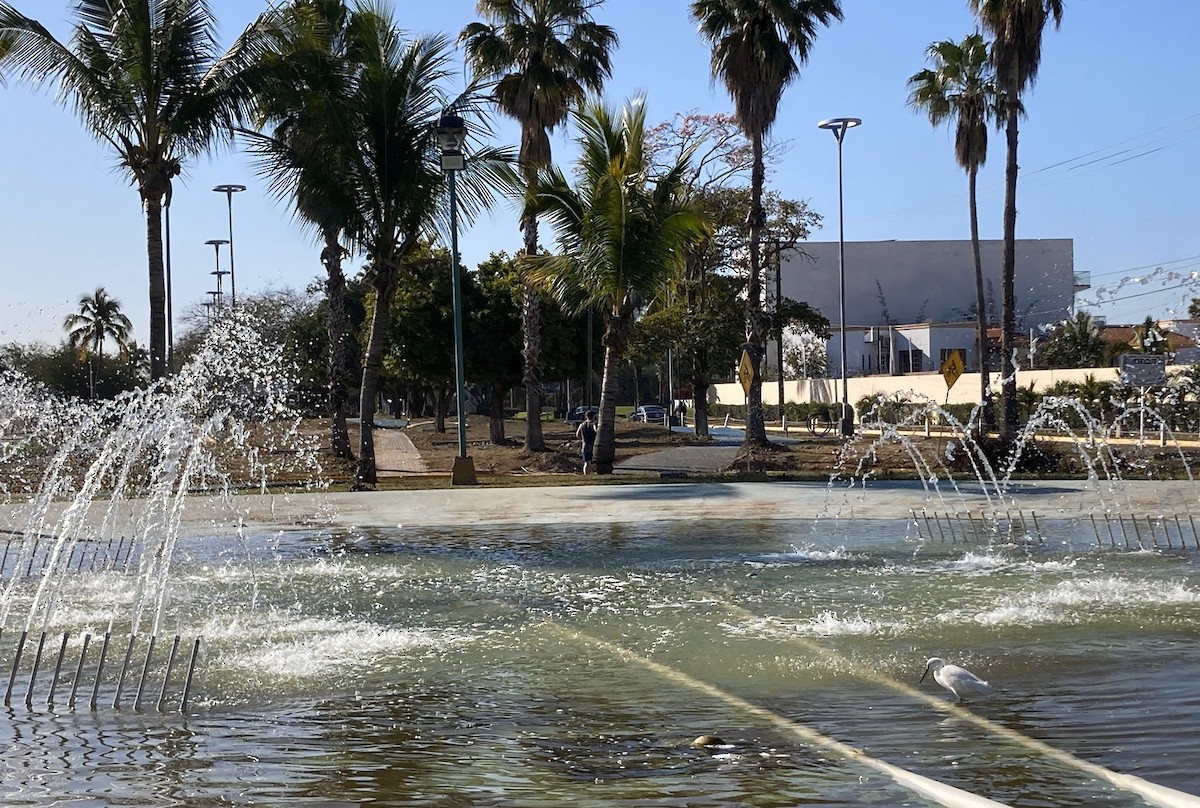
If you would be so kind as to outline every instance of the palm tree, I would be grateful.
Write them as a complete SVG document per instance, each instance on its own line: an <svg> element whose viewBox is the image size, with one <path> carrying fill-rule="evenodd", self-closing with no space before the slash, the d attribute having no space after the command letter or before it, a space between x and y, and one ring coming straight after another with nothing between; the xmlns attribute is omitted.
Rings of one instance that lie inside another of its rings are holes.
<svg viewBox="0 0 1200 808"><path fill-rule="evenodd" d="M76 18L70 46L59 41L40 23L23 15L7 2L0 1L0 67L36 85L55 84L61 101L76 110L93 136L110 147L138 190L146 215L149 280L151 374L156 379L167 374L165 291L161 211L185 162L230 136L231 127L243 110L243 71L254 62L262 32L262 18L246 30L227 54L222 55L216 43L216 21L205 0L78 0L74 4Z"/></svg>
<svg viewBox="0 0 1200 808"><path fill-rule="evenodd" d="M958 43L947 40L931 44L926 53L934 68L920 71L909 79L910 105L925 112L934 128L952 120L955 124L955 155L957 163L969 174L970 225L976 288L977 344L980 367L980 403L984 424L993 424L990 390L985 289L980 249L977 202L977 173L987 160L988 125L998 117L998 93L987 44L981 34L975 33Z"/></svg>
<svg viewBox="0 0 1200 808"><path fill-rule="evenodd" d="M383 3L360 0L342 12L340 0L322 0L318 26L342 25L340 30L327 32L324 58L297 48L297 55L313 59L310 72L302 68L294 74L301 110L283 113L284 103L263 105L266 117L283 125L275 139L292 153L285 159L285 177L295 181L303 214L319 220L326 246L323 258L329 267L341 243L331 244L325 231L339 230L350 249L365 256L365 272L373 292L371 322L363 363L359 405L360 433L357 479L363 486L377 481L373 435L376 397L400 266L430 238L447 229L446 182L440 167L435 125L444 112L452 108L467 116L478 111L480 100L474 85L454 99L443 89L451 77L451 43L443 35L405 40ZM459 210L468 221L490 200L489 190L499 186L497 165L505 157L502 149L477 152L460 182ZM329 74L319 64L328 57L336 68Z"/></svg>
<svg viewBox="0 0 1200 808"><path fill-rule="evenodd" d="M686 247L705 234L705 221L688 200L684 178L690 153L659 177L652 177L644 149L646 111L640 100L629 102L619 114L597 100L592 100L576 113L580 150L573 187L561 171L553 167L541 170L527 196L527 214L548 216L562 253L554 255L526 255L523 259L533 279L568 309L580 313L594 306L603 312L605 357L600 402L600 425L595 458L598 473L611 473L615 454L614 432L618 369L626 347L634 315L645 302L668 287L682 269Z"/></svg>
<svg viewBox="0 0 1200 808"><path fill-rule="evenodd" d="M1101 331L1092 315L1084 311L1078 311L1074 317L1061 324L1051 335L1043 352L1043 358L1050 367L1099 367L1105 364L1107 347L1102 337Z"/></svg>
<svg viewBox="0 0 1200 808"><path fill-rule="evenodd" d="M346 459L353 459L347 422L350 398L353 340L348 327L345 297L347 285L342 263L348 252L341 242L354 217L355 203L342 179L347 168L336 163L340 153L323 147L321 138L328 97L346 92L340 83L346 73L342 68L349 60L347 26L350 12L340 0L297 0L281 10L273 69L264 75L256 93L258 127L269 129L269 133L239 129L273 196L291 203L300 222L317 232L322 244L320 259L326 273L327 397L330 419L332 455Z"/></svg>
<svg viewBox="0 0 1200 808"><path fill-rule="evenodd" d="M109 296L103 287L98 287L92 295L83 295L80 299L78 312L68 315L64 321L64 328L68 333L68 345L79 353L81 360L87 358L89 365L89 386L90 398L95 398L97 377L103 368L103 351L105 340L112 338L121 356L126 355L132 343L131 339L133 327L128 317L120 311L120 301Z"/></svg>
<svg viewBox="0 0 1200 808"><path fill-rule="evenodd" d="M1052 20L1056 27L1060 25L1063 13L1063 0L969 0L983 27L993 38L992 55L998 85L1005 107L1006 154L1005 195L1003 230L1001 348L1001 437L1006 440L1014 439L1018 429L1017 384L1013 362L1015 331L1015 297L1014 293L1018 128L1022 94L1036 79L1040 63L1042 36L1047 23Z"/></svg>
<svg viewBox="0 0 1200 808"><path fill-rule="evenodd" d="M1169 342L1167 332L1161 329L1153 317L1147 316L1142 325L1134 328L1136 347L1137 352L1148 354L1164 354L1169 353Z"/></svg>
<svg viewBox="0 0 1200 808"><path fill-rule="evenodd" d="M762 376L760 372L765 350L766 324L762 311L760 242L766 219L762 201L765 178L763 143L774 122L784 89L799 75L799 67L807 62L819 27L843 18L839 0L693 0L690 13L699 23L701 35L712 43L712 74L723 81L734 102L735 115L742 130L751 139L754 162L751 174L751 210L747 221L750 264L746 303L746 347L753 369L747 409L747 443L767 444L762 401Z"/></svg>
<svg viewBox="0 0 1200 808"><path fill-rule="evenodd" d="M478 11L487 21L470 23L460 34L470 66L478 77L497 80L493 96L499 108L521 125L521 143L518 160L524 185L532 185L538 170L551 164L550 130L566 122L569 110L581 102L589 90L598 93L611 72L610 53L619 41L612 28L594 22L592 10L600 0L479 0ZM533 285L525 283L522 292L523 349L527 412L525 446L527 451L545 451L540 417L542 396L540 364L541 333L539 304ZM525 256L538 254L537 219L529 212L521 220Z"/></svg>

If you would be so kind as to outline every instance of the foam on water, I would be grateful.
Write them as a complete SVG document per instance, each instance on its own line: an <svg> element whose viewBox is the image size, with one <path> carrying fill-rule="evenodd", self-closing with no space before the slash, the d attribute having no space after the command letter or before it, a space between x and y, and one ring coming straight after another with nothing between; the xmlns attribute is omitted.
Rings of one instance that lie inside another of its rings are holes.
<svg viewBox="0 0 1200 808"><path fill-rule="evenodd" d="M826 610L806 623L795 624L794 629L797 633L804 635L827 637L840 636L895 636L903 633L908 628L905 623L893 621L884 621L857 615L840 614L831 610Z"/></svg>
<svg viewBox="0 0 1200 808"><path fill-rule="evenodd" d="M1154 611L1166 607L1200 605L1200 592L1180 582L1143 580L1109 576L1067 580L1042 588L1032 585L1016 596L1004 595L990 608L981 610L955 609L939 614L937 619L944 623L972 622L988 626L1060 623L1085 623L1136 610L1148 620Z"/></svg>
<svg viewBox="0 0 1200 808"><path fill-rule="evenodd" d="M800 547L793 545L789 552L767 553L754 556L749 562L767 565L777 565L800 564L816 562L831 562L861 560L867 556L849 550L843 546L831 548L825 548L812 546Z"/></svg>
<svg viewBox="0 0 1200 808"><path fill-rule="evenodd" d="M258 674L283 678L314 679L336 671L358 669L383 659L390 659L417 648L428 648L448 645L444 639L426 631L398 630L359 624L349 624L339 631L299 636L289 642L274 638L271 644L233 653L221 659L221 668L240 669Z"/></svg>

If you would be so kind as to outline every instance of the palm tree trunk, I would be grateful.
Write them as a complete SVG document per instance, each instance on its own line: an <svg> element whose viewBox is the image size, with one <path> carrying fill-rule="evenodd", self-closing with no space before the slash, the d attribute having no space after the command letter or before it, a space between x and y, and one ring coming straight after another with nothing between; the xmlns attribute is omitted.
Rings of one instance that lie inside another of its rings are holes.
<svg viewBox="0 0 1200 808"><path fill-rule="evenodd" d="M536 290L523 278L522 283L522 306L524 381L526 397L525 451L546 451L541 419L542 388L540 370L540 303ZM521 226L525 239L524 251L527 256L536 256L538 248L538 234L536 217L531 215L523 218ZM527 188L533 184L536 169L531 168L526 171Z"/></svg>
<svg viewBox="0 0 1200 808"><path fill-rule="evenodd" d="M435 412L435 432L439 434L445 434L447 430L446 421L450 399L449 393L444 384L436 391Z"/></svg>
<svg viewBox="0 0 1200 808"><path fill-rule="evenodd" d="M746 442L750 444L767 445L762 397L763 376L761 371L765 353L764 346L765 330L762 315L760 246L761 232L765 223L765 216L762 204L765 176L762 136L761 132L756 132L752 138L753 150L753 164L751 178L751 205L748 219L750 264L746 305L746 331L747 339L745 347L752 365L752 378L747 400Z"/></svg>
<svg viewBox="0 0 1200 808"><path fill-rule="evenodd" d="M349 403L350 339L347 330L347 321L345 305L346 282L342 267L342 250L335 233L325 233L326 244L321 257L326 270L327 316L327 334L329 342L328 371L328 404L331 422L331 451L334 457L353 460L348 430L346 411Z"/></svg>
<svg viewBox="0 0 1200 808"><path fill-rule="evenodd" d="M360 434L359 457L356 476L358 485L370 485L378 481L373 439L375 400L390 320L390 309L396 286L396 268L381 261L376 266L377 275L373 284L376 296L367 348L363 364L359 411L360 417Z"/></svg>
<svg viewBox="0 0 1200 808"><path fill-rule="evenodd" d="M1017 384L1014 360L1015 340L1015 297L1014 290L1015 256L1016 198L1018 171L1017 153L1018 145L1018 118L1019 106L1016 102L1016 81L1010 78L1008 97L1012 103L1008 103L1006 132L1007 142L1005 181L1005 200L1003 218L1002 303L1001 344L1001 366L1002 384L1001 389L1002 417L1000 427L1001 439L1011 441L1015 439L1018 427Z"/></svg>
<svg viewBox="0 0 1200 808"><path fill-rule="evenodd" d="M605 318L605 331L603 339L605 354L599 405L599 428L596 440L594 457L597 474L612 474L615 457L615 411L618 386L618 372L623 352L623 338L617 317L609 313Z"/></svg>
<svg viewBox="0 0 1200 808"><path fill-rule="evenodd" d="M969 172L969 196L971 236L975 276L977 319L977 349L979 360L980 382L981 429L990 429L995 426L991 403L987 330L986 303L980 244L977 203L977 167L973 166Z"/></svg>
<svg viewBox="0 0 1200 808"><path fill-rule="evenodd" d="M489 413L489 440L494 445L505 445L507 441L506 436L504 414L504 400L508 393L507 385L493 384L491 389Z"/></svg>
<svg viewBox="0 0 1200 808"><path fill-rule="evenodd" d="M157 380L167 375L166 323L166 292L163 251L161 212L161 197L148 193L143 195L146 213L147 240L149 278L149 343L151 379Z"/></svg>
<svg viewBox="0 0 1200 808"><path fill-rule="evenodd" d="M709 437L707 391L710 385L707 364L707 352L699 348L693 358L693 428L696 436L705 438Z"/></svg>

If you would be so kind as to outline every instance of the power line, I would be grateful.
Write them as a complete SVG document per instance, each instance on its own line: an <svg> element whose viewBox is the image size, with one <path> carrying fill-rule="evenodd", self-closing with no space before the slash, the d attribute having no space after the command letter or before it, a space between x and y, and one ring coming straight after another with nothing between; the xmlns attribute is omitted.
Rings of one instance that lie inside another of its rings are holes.
<svg viewBox="0 0 1200 808"><path fill-rule="evenodd" d="M1200 125L1192 126L1164 137L1156 138L1145 144L1155 146L1132 155L1138 147L1116 148L1138 142L1158 133L1200 118L1200 112L1147 131L1110 145L1089 151L1018 175L1019 186L1023 188L1037 187L1128 162L1200 138ZM965 193L871 217L860 219L861 224L905 218L923 213L935 213L961 207L967 197ZM977 190L977 198L990 198L1005 187L1003 181L989 184Z"/></svg>

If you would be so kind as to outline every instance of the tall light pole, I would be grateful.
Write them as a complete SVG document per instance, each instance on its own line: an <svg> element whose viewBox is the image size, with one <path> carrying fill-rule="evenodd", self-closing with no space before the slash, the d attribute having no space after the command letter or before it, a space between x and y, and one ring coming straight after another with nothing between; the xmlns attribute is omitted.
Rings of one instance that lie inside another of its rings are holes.
<svg viewBox="0 0 1200 808"><path fill-rule="evenodd" d="M473 460L467 455L466 442L467 413L466 409L461 282L459 276L456 179L457 173L465 169L466 162L463 148L466 137L465 121L459 115L443 114L436 127L438 143L441 153L441 168L448 176L451 242L451 260L450 267L452 280L457 416L458 454L454 461L451 485L472 485L477 483Z"/></svg>
<svg viewBox="0 0 1200 808"><path fill-rule="evenodd" d="M783 337L784 327L783 319L780 315L780 309L782 301L781 264L782 239L774 235L771 239L774 248L775 264L775 308L773 313L776 319L777 357L777 375L778 411L781 427L785 427L785 390Z"/></svg>
<svg viewBox="0 0 1200 808"><path fill-rule="evenodd" d="M219 255L220 247L230 243L227 239L209 239L204 244L213 246L215 255L215 269L212 273L216 278L216 290L211 292L213 299L214 306L219 310L222 306L222 298L224 293L222 287L222 278L224 274L231 274L227 271L222 271L220 267Z"/></svg>
<svg viewBox="0 0 1200 808"><path fill-rule="evenodd" d="M842 147L845 135L848 130L861 124L861 119L845 117L822 120L818 123L818 127L832 132L837 141L838 147L839 234L839 328L842 398L842 412L840 422L840 431L843 436L854 435L854 422L848 399L846 332L846 312L844 241L843 172Z"/></svg>
<svg viewBox="0 0 1200 808"><path fill-rule="evenodd" d="M233 230L232 203L232 197L234 193L242 192L247 190L246 186L238 184L222 184L214 187L212 191L226 194L227 198L229 236L228 241L230 247L229 252L229 272L231 279L231 307L236 308L236 279L234 265Z"/></svg>
<svg viewBox="0 0 1200 808"><path fill-rule="evenodd" d="M170 211L171 194L167 193L164 207L165 225L165 261L166 309L167 320L166 325L167 347L167 376L174 375L173 309L172 297L171 234Z"/></svg>

